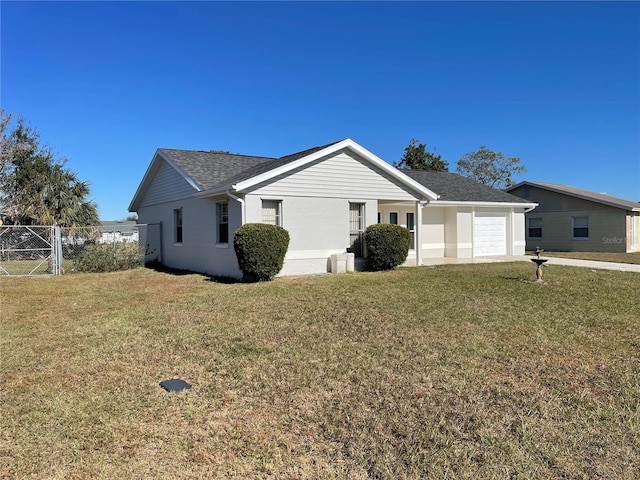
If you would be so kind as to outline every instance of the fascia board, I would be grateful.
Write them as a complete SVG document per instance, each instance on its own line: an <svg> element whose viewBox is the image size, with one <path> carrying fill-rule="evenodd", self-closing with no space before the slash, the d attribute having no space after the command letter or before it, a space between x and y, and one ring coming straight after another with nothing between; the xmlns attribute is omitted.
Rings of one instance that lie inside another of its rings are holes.
<svg viewBox="0 0 640 480"><path fill-rule="evenodd" d="M402 173L349 138L323 149L309 155L270 171L238 183L232 186L232 190L238 192L242 192L253 186L294 170L343 149L348 149L356 153L369 162L373 164L413 190L418 192L426 198L432 200L438 198L438 195Z"/></svg>
<svg viewBox="0 0 640 480"><path fill-rule="evenodd" d="M129 206L128 211L136 213L143 195L146 191L153 177L159 168L163 160L169 165L186 181L197 191L201 191L203 189L167 156L159 149L157 149L143 177Z"/></svg>
<svg viewBox="0 0 640 480"><path fill-rule="evenodd" d="M427 200L433 201L438 199L439 195L427 188L423 185L404 174L399 170L363 147L349 139L346 139L353 143L352 149L362 157L369 161L402 183L421 193Z"/></svg>
<svg viewBox="0 0 640 480"><path fill-rule="evenodd" d="M193 196L199 198L204 198L224 194L225 194L233 189L230 185L228 186L218 187L213 189L205 190L200 191L193 194Z"/></svg>
<svg viewBox="0 0 640 480"><path fill-rule="evenodd" d="M138 186L136 191L128 208L128 212L137 212L142 195L147 188L149 183L150 179L157 169L159 165L159 161L158 158L159 154L159 150L156 150L152 159L148 166L142 179Z"/></svg>
<svg viewBox="0 0 640 480"><path fill-rule="evenodd" d="M239 192L243 191L253 186L276 177L303 166L325 156L335 152L347 146L351 139L347 139L292 162L264 173L240 182L232 186L232 190Z"/></svg>
<svg viewBox="0 0 640 480"><path fill-rule="evenodd" d="M171 167L175 169L178 174L193 187L196 191L202 191L202 187L189 176L166 155L160 151L158 152L162 159L166 161Z"/></svg>
<svg viewBox="0 0 640 480"><path fill-rule="evenodd" d="M508 192L509 192L521 186L526 185L531 185L531 182L527 181L521 181L519 183L506 188L505 191Z"/></svg>
<svg viewBox="0 0 640 480"><path fill-rule="evenodd" d="M504 202L490 202L482 201L484 202L466 201L441 201L437 200L429 203L429 205L436 206L463 206L470 207L468 206L487 207L497 207L534 208L539 205L536 203Z"/></svg>

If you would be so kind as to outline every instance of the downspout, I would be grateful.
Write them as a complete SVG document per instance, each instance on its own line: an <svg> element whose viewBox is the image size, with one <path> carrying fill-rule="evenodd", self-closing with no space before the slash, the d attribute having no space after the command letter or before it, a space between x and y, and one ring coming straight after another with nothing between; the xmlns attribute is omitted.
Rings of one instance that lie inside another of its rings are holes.
<svg viewBox="0 0 640 480"><path fill-rule="evenodd" d="M229 197L237 201L241 204L241 226L245 224L245 202L243 198L238 197L233 194L228 190L227 189L226 193Z"/></svg>

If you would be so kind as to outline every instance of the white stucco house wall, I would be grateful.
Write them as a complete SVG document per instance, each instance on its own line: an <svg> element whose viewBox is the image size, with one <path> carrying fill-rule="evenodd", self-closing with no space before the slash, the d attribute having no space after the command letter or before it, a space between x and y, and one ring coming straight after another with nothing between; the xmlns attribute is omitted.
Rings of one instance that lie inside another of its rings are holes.
<svg viewBox="0 0 640 480"><path fill-rule="evenodd" d="M138 213L139 223L161 224L160 252L164 266L223 276L241 277L233 247L233 234L242 224L258 222L277 224L288 230L291 240L281 275L324 273L330 270L330 259L333 254L349 251L363 258L362 234L369 225L376 223L396 223L407 227L412 232L413 242L408 258L418 265L427 257L470 258L489 255L522 255L525 247L524 213L535 207L534 203L450 173L398 170L351 139L341 141L278 158L261 157L214 152L165 149L157 150L130 204L129 211Z"/></svg>

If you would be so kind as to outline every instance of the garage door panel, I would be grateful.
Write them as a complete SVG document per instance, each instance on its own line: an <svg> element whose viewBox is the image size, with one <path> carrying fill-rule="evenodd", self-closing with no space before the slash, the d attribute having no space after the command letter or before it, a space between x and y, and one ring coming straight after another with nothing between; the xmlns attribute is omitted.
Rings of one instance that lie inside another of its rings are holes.
<svg viewBox="0 0 640 480"><path fill-rule="evenodd" d="M507 251L506 230L506 216L476 216L474 220L474 256L506 255Z"/></svg>

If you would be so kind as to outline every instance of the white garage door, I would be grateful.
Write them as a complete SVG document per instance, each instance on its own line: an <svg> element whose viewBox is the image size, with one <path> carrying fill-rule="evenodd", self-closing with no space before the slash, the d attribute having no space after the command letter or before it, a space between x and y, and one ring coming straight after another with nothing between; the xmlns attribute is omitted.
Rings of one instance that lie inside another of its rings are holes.
<svg viewBox="0 0 640 480"><path fill-rule="evenodd" d="M507 251L506 230L506 216L498 216L480 215L476 214L474 221L474 256L506 255Z"/></svg>

